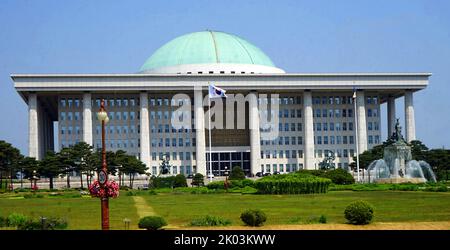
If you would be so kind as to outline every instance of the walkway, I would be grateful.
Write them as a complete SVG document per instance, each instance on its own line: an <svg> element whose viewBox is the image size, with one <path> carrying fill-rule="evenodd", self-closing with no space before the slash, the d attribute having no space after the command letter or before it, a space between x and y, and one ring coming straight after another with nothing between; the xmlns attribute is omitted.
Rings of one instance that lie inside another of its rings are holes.
<svg viewBox="0 0 450 250"><path fill-rule="evenodd" d="M152 216L156 215L156 214L152 207L148 205L144 198L140 196L133 196L133 198L137 213L139 218L141 218L147 216Z"/></svg>

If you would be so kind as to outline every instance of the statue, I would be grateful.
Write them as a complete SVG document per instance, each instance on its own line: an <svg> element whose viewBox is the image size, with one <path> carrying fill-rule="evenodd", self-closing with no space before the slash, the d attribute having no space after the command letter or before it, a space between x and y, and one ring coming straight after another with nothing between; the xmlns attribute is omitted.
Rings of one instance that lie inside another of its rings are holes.
<svg viewBox="0 0 450 250"><path fill-rule="evenodd" d="M402 134L401 133L401 126L399 122L399 121L398 117L396 120L395 129L392 135L389 137L388 142L390 144L394 143L395 142L407 142L404 139Z"/></svg>
<svg viewBox="0 0 450 250"><path fill-rule="evenodd" d="M171 168L167 155L162 161L160 165L160 174L165 175L169 174L170 172L170 166Z"/></svg>

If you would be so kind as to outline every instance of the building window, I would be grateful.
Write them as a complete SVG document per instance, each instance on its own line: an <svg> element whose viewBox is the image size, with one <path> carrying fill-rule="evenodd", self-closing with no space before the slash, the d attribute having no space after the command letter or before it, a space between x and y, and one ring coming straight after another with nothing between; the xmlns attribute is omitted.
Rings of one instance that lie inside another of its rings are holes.
<svg viewBox="0 0 450 250"><path fill-rule="evenodd" d="M60 103L62 107L66 107L66 100L64 99L62 99L61 98Z"/></svg>

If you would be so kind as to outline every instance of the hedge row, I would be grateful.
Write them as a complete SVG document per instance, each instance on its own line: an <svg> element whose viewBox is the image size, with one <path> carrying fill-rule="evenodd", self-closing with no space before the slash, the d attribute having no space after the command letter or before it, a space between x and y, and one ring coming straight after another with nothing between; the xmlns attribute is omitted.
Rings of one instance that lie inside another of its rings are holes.
<svg viewBox="0 0 450 250"><path fill-rule="evenodd" d="M348 172L345 170L341 168L336 168L338 169L330 170L299 170L298 173L303 174L308 174L324 178L328 178L329 179L335 184L343 184L341 185L351 184L355 183L354 177Z"/></svg>
<svg viewBox="0 0 450 250"><path fill-rule="evenodd" d="M326 193L331 182L331 180L329 179L313 176L308 174L294 173L288 174L267 176L255 182L255 186L259 193L266 194L299 194L322 193Z"/></svg>
<svg viewBox="0 0 450 250"><path fill-rule="evenodd" d="M255 183L255 182L249 179L246 179L242 180L228 180L229 184L228 188L239 188L250 187L254 187ZM224 189L224 181L215 181L208 183L206 187L209 189Z"/></svg>

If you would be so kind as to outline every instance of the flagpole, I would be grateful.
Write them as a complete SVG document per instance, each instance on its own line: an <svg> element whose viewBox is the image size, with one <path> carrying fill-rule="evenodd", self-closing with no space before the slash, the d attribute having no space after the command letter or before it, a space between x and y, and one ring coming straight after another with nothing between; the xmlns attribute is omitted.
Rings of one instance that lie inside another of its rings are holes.
<svg viewBox="0 0 450 250"><path fill-rule="evenodd" d="M211 127L211 110L210 93L209 94L210 90L209 91L210 86L208 86L208 121L209 133L208 131L209 137L209 166L210 170L209 179L211 183L212 181L212 147L211 138L212 134Z"/></svg>

